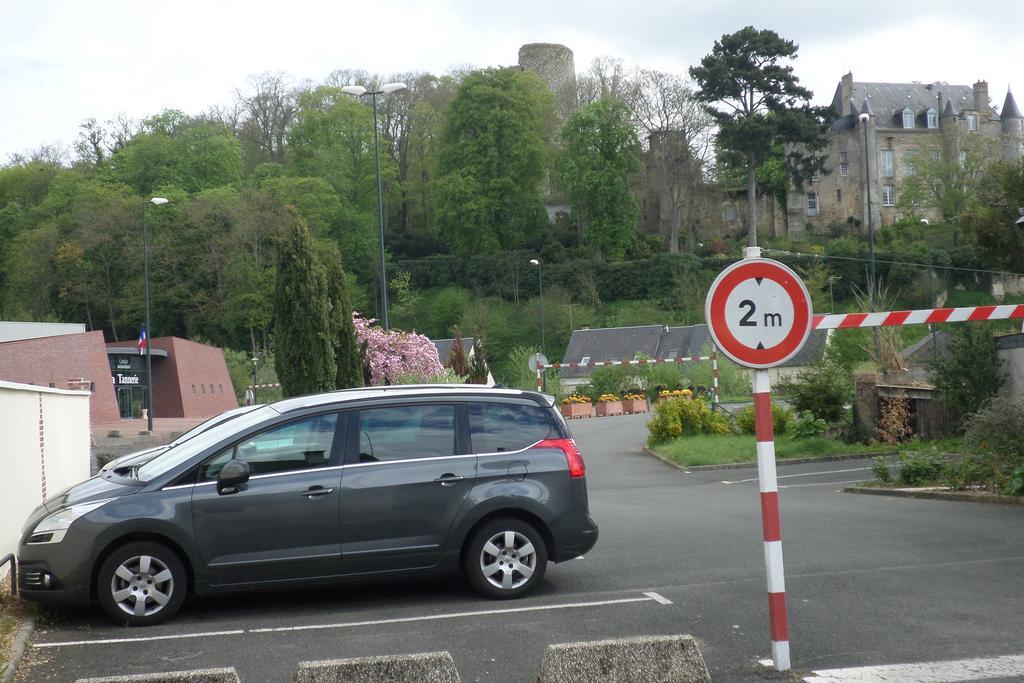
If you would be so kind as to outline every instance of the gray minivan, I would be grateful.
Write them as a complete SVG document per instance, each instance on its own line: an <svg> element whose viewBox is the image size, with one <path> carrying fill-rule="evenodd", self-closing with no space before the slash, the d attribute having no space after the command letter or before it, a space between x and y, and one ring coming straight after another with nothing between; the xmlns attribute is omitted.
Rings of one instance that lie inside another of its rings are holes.
<svg viewBox="0 0 1024 683"><path fill-rule="evenodd" d="M188 592L199 595L261 588L381 578L415 577L461 571L479 592L497 599L523 596L541 583L548 561L560 562L587 553L597 541L598 527L589 514L584 461L550 395L464 384L355 389L289 399L244 413L167 450L142 466L106 471L47 500L30 515L23 530L18 559L19 592L28 599L79 604L97 601L114 621L131 625L156 625L174 615Z"/></svg>

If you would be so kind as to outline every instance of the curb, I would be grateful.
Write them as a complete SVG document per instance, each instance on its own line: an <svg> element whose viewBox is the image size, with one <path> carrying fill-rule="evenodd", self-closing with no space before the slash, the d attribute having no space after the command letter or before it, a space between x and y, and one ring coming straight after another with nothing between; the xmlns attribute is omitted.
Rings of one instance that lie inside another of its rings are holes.
<svg viewBox="0 0 1024 683"><path fill-rule="evenodd" d="M0 682L5 683L11 681L26 650L30 639L34 631L35 623L34 618L30 616L22 626L12 645L11 658L8 662L4 670L0 675Z"/></svg>
<svg viewBox="0 0 1024 683"><path fill-rule="evenodd" d="M745 462L711 465L703 465L689 466L681 465L659 454L646 446L642 446L642 451L668 465L682 470L693 471L708 471L752 468L757 466L757 461L753 460ZM832 455L814 458L800 458L776 459L776 466L839 461L865 459L882 456L894 456L898 454L889 452L872 452L868 453Z"/></svg>
<svg viewBox="0 0 1024 683"><path fill-rule="evenodd" d="M1024 497L1000 495L996 494L986 495L964 492L926 490L890 489L855 486L843 488L843 491L847 493L933 500L944 500L985 504L1010 505L1024 505Z"/></svg>

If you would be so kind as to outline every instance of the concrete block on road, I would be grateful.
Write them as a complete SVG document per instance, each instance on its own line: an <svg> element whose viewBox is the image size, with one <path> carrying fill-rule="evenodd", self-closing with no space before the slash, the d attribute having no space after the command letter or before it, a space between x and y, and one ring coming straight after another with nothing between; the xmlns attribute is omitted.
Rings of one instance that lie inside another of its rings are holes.
<svg viewBox="0 0 1024 683"><path fill-rule="evenodd" d="M689 635L641 637L549 645L543 660L539 683L681 683L710 683L711 679L696 641Z"/></svg>
<svg viewBox="0 0 1024 683"><path fill-rule="evenodd" d="M239 678L235 669L231 667L174 672L167 672L144 674L77 679L76 683L239 683Z"/></svg>
<svg viewBox="0 0 1024 683"><path fill-rule="evenodd" d="M434 683L460 683L461 680L450 652L438 652L403 655L369 657L322 661L304 662L300 663L295 675L295 683L419 683L423 681Z"/></svg>

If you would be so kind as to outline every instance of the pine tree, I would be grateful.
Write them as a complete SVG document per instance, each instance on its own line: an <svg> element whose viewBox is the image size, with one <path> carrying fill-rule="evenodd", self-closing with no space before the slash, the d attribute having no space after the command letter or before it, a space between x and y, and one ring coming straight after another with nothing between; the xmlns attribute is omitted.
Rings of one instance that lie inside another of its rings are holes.
<svg viewBox="0 0 1024 683"><path fill-rule="evenodd" d="M475 346L476 350L471 359L468 382L476 384L486 384L488 377L488 371L484 355L482 341L478 335Z"/></svg>
<svg viewBox="0 0 1024 683"><path fill-rule="evenodd" d="M329 306L328 312L331 328L330 338L332 342L336 371L334 388L341 389L363 386L363 358L357 344L355 328L352 319L352 311L348 293L347 277L341 265L341 254L336 244L329 242L324 242L318 245L319 256L324 268Z"/></svg>
<svg viewBox="0 0 1024 683"><path fill-rule="evenodd" d="M276 287L274 302L275 324L274 354L276 370L282 385L282 392L286 397L327 391L334 388L336 370L328 309L328 293L324 271L315 254L311 237L305 222L290 208L286 214L288 221L283 229L277 252Z"/></svg>

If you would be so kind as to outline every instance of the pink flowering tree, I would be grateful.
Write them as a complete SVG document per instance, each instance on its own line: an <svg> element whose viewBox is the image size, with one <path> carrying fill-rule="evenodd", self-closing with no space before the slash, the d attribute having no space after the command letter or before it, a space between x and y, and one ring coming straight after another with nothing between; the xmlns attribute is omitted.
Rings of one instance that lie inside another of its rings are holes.
<svg viewBox="0 0 1024 683"><path fill-rule="evenodd" d="M356 332L357 344L361 349L366 342L366 357L370 367L372 385L433 382L445 374L434 344L424 335L396 330L385 331L381 327L373 325L376 320L363 318L354 311L353 320Z"/></svg>

